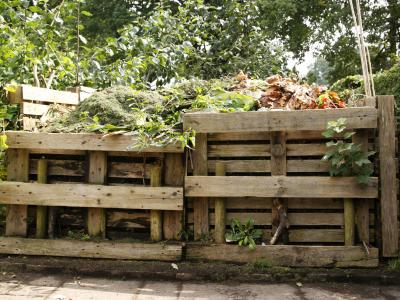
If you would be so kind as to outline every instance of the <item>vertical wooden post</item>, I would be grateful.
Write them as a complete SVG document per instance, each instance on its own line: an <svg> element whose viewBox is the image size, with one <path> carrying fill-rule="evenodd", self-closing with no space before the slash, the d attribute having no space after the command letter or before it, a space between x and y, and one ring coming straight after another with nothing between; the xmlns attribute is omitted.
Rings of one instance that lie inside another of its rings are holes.
<svg viewBox="0 0 400 300"><path fill-rule="evenodd" d="M397 209L398 207L397 198L395 156L395 137L396 123L394 113L394 96L378 96L378 130L380 175L379 181L380 185L381 222L382 226L382 257L395 257L399 255L398 237L399 239L398 230Z"/></svg>
<svg viewBox="0 0 400 300"><path fill-rule="evenodd" d="M209 205L208 198L203 197L193 198L194 232L194 239L197 240L201 239L204 235L208 235L209 231ZM196 149L192 152L193 166L193 176L208 176L208 169L207 162L208 158L207 143L207 134L203 133L197 133L196 136Z"/></svg>
<svg viewBox="0 0 400 300"><path fill-rule="evenodd" d="M344 230L345 240L344 242L345 246L350 246L354 245L354 241L355 233L354 235L355 227L355 214L354 203L352 199L344 199Z"/></svg>
<svg viewBox="0 0 400 300"><path fill-rule="evenodd" d="M226 202L225 198L215 198L215 231L214 238L216 243L221 243L219 244L225 243L226 218ZM215 175L218 176L225 176L225 166L224 162L220 161L217 161L216 164L215 171Z"/></svg>
<svg viewBox="0 0 400 300"><path fill-rule="evenodd" d="M163 226L162 219L162 211L160 210L151 210L150 213L150 230L151 240L154 241L160 241L163 239L162 224ZM157 164L158 165L153 165L150 171L150 183L152 187L157 187L161 186L161 165Z"/></svg>
<svg viewBox="0 0 400 300"><path fill-rule="evenodd" d="M281 241L285 244L288 243L288 233L287 229L289 225L287 218L287 208L288 206L287 199L275 198L272 203L272 234L273 236L270 242L271 244L275 244L276 242ZM287 171L286 146L286 132L271 132L271 175L274 176L282 175L286 175Z"/></svg>
<svg viewBox="0 0 400 300"><path fill-rule="evenodd" d="M167 186L183 186L184 176L185 172L184 157L182 154L176 153L169 153L165 155L164 166L164 184ZM163 230L164 238L169 240L172 239L179 240L179 235L183 227L183 213L180 211L164 211L163 216Z"/></svg>
<svg viewBox="0 0 400 300"><path fill-rule="evenodd" d="M107 172L107 153L102 151L89 151L89 174L88 179L89 183L98 184L104 184L106 180ZM105 238L106 230L105 210L102 208L88 208L88 220L87 218L88 234L91 236L100 236Z"/></svg>
<svg viewBox="0 0 400 300"><path fill-rule="evenodd" d="M36 237L39 238L45 238L47 229L47 207L45 206L37 206L36 219ZM47 159L43 158L42 158L38 160L37 182L41 184L46 184L47 182L47 170L48 166Z"/></svg>
<svg viewBox="0 0 400 300"><path fill-rule="evenodd" d="M29 151L24 149L9 149L7 152L7 180L10 181L27 182L29 178ZM5 234L8 236L18 236L25 237L27 233L27 205L7 205L6 214L6 227Z"/></svg>
<svg viewBox="0 0 400 300"><path fill-rule="evenodd" d="M369 201L365 201L368 199L356 199L354 203L355 203L355 222L358 235L358 238L361 243L369 244L369 237L370 233L369 228ZM368 130L364 129L358 129L353 137L353 143L360 144L363 152L368 153Z"/></svg>

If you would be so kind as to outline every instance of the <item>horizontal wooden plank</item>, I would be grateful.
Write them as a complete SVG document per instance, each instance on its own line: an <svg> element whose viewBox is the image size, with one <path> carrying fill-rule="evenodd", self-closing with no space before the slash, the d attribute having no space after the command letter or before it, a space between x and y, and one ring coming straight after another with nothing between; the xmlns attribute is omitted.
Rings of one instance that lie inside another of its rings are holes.
<svg viewBox="0 0 400 300"><path fill-rule="evenodd" d="M321 213L317 212L307 213L299 213L288 213L288 217L290 225L297 226L343 226L343 213ZM253 219L256 225L262 226L267 225L271 225L272 217L270 212L227 212L226 217L226 224L230 225L232 219L236 219L243 223L244 223L249 219ZM209 221L210 225L215 225L214 213L209 213ZM188 216L188 223L191 224L193 223L193 213L189 211Z"/></svg>
<svg viewBox="0 0 400 300"><path fill-rule="evenodd" d="M224 145L218 144L220 145L208 145L208 158L241 157L269 157L271 156L269 144L236 144ZM290 157L301 156L315 156L322 157L327 152L327 148L325 143L319 143L317 144L287 144L287 150L286 154Z"/></svg>
<svg viewBox="0 0 400 300"><path fill-rule="evenodd" d="M135 243L100 242L90 241L68 240L34 239L26 238L0 237L0 254L54 256L89 258L120 259L146 260L167 261L180 261L182 257L182 245L176 245Z"/></svg>
<svg viewBox="0 0 400 300"><path fill-rule="evenodd" d="M322 110L275 111L242 112L226 113L207 113L203 112L191 113L187 113L183 115L184 129L193 129L200 133L250 132L283 131L288 131L309 130L313 131L326 129L327 122L333 120L340 118L347 118L347 129L366 128L377 128L377 109L370 107L360 107L358 108L332 109Z"/></svg>
<svg viewBox="0 0 400 300"><path fill-rule="evenodd" d="M257 246L255 250L251 250L245 247L240 247L236 245L210 245L186 244L186 256L188 260L197 261L219 261L241 263L245 263L265 260L276 266L299 267L323 267L327 268L340 267L377 267L379 262L378 259L378 248L369 248L369 256L362 247L354 246L347 247L345 246L306 246L284 245L262 246Z"/></svg>
<svg viewBox="0 0 400 300"><path fill-rule="evenodd" d="M53 103L57 103L75 105L79 104L79 96L77 93L73 93L68 91L60 91L32 86L28 85L22 85L22 98L15 98L12 103L20 103L25 100L29 101L33 101Z"/></svg>
<svg viewBox="0 0 400 300"><path fill-rule="evenodd" d="M16 131L8 131L7 133L9 148L36 149L42 149L46 151L51 150L66 150L105 151L112 151L139 152L131 148L135 145L135 141L132 135L113 135L105 136L101 134L73 133L39 133ZM183 149L179 143L165 146L166 147L151 147L141 150L141 152L162 152L183 153Z"/></svg>
<svg viewBox="0 0 400 300"><path fill-rule="evenodd" d="M168 187L140 187L118 186L111 186L84 184L43 184L31 183L9 182L2 182L0 185L0 203L5 204L17 204L32 205L55 206L86 207L120 208L129 209L147 209L170 210L183 210L183 193L182 188Z"/></svg>
<svg viewBox="0 0 400 300"><path fill-rule="evenodd" d="M232 144L230 145L208 145L208 157L212 158L227 157L271 157L270 148L270 144Z"/></svg>
<svg viewBox="0 0 400 300"><path fill-rule="evenodd" d="M322 210L343 210L343 199L331 199L325 198L321 199L317 198L289 198L288 201L288 206L289 210L299 209ZM226 209L239 209L243 210L248 209L271 209L272 203L272 198L263 198L251 197L235 198L229 197L231 198L226 198ZM369 202L370 209L374 209L374 199L366 199L362 201ZM214 198L209 198L209 207L214 209ZM193 199L189 198L187 205L188 208L193 208Z"/></svg>
<svg viewBox="0 0 400 300"><path fill-rule="evenodd" d="M25 102L21 104L21 111L24 115L28 115L41 116L47 113L48 109L49 109L49 105L37 104L35 103Z"/></svg>
<svg viewBox="0 0 400 300"><path fill-rule="evenodd" d="M63 160L47 159L48 168L47 172L48 176L85 176L85 167L83 161L73 160ZM30 170L30 174L37 174L38 159L31 159L29 165Z"/></svg>
<svg viewBox="0 0 400 300"><path fill-rule="evenodd" d="M208 141L214 142L233 141L270 141L270 132L230 132L228 133L208 133ZM305 131L300 130L296 131L291 131L287 132L286 136L286 140L294 140L292 141L299 140L323 140L327 139L321 133L325 130L315 131ZM342 137L339 134L337 137L338 138Z"/></svg>
<svg viewBox="0 0 400 300"><path fill-rule="evenodd" d="M270 160L224 160L227 173L268 173L271 171L270 164ZM300 159L294 159L290 160L287 160L287 173L314 173L329 172L330 167L329 162L318 159L312 159L308 160ZM208 173L215 173L215 165L217 160L208 160Z"/></svg>
<svg viewBox="0 0 400 300"><path fill-rule="evenodd" d="M187 176L185 179L185 195L188 197L278 197L291 198L307 198L311 197L320 198L378 198L378 179L372 177L368 185L360 185L354 177L335 177L297 176L196 176Z"/></svg>
<svg viewBox="0 0 400 300"><path fill-rule="evenodd" d="M138 163L116 162L112 162L109 164L108 177L119 178L150 178L150 169L151 165L150 164Z"/></svg>

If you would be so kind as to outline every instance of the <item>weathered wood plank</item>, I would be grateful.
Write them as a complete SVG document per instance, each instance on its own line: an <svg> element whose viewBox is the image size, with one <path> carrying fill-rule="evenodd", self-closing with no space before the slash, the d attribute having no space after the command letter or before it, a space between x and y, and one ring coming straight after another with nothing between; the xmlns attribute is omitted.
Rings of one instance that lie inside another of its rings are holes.
<svg viewBox="0 0 400 300"><path fill-rule="evenodd" d="M209 217L208 213L209 207L209 202L208 198L201 197L197 199L196 198L193 206L194 212L194 239L198 240L209 233ZM197 175L208 176L207 158L208 160L207 134L196 134L196 147L191 156L193 165L193 174Z"/></svg>
<svg viewBox="0 0 400 300"><path fill-rule="evenodd" d="M197 261L218 261L242 263L255 262L253 261L265 260L276 266L301 267L377 267L379 262L378 259L378 248L370 248L370 253L368 256L361 247L351 246L353 247L335 246L297 246L285 245L259 246L253 251L245 247L239 247L236 245L205 245L187 244L186 255L188 260Z"/></svg>
<svg viewBox="0 0 400 300"><path fill-rule="evenodd" d="M133 243L99 242L88 241L68 240L49 240L39 239L0 237L0 253L5 254L28 255L55 256L90 258L125 259L142 260L171 261L180 261L182 256L182 245L176 245L155 244Z"/></svg>
<svg viewBox="0 0 400 300"><path fill-rule="evenodd" d="M188 113L183 115L184 125L185 129L193 128L198 133L207 133L216 132L220 133L231 132L289 131L308 130L324 130L328 121L340 118L347 118L347 129L364 128L377 128L377 109L370 107L361 107L359 108L333 109L327 110L311 110L289 111L274 111L252 112L220 113Z"/></svg>
<svg viewBox="0 0 400 300"><path fill-rule="evenodd" d="M24 149L9 149L7 152L7 180L11 181L26 182L28 181L29 173L29 152ZM28 210L26 205L8 205L6 209L6 227L5 234L8 236L20 236L24 237L27 233L27 222Z"/></svg>
<svg viewBox="0 0 400 300"><path fill-rule="evenodd" d="M268 141L270 137L270 132L231 132L227 133L208 133L208 140L212 142L240 141ZM287 132L287 140L291 141L298 140L327 140L321 133L326 129L314 131L310 130L304 131L300 130L292 131ZM338 135L337 138L341 138L341 135Z"/></svg>
<svg viewBox="0 0 400 300"><path fill-rule="evenodd" d="M162 216L163 218L162 211L160 210L154 210L154 209L150 211L150 237L152 241L156 241L157 242L162 240L163 238L163 223ZM150 173L150 183L151 187L160 187L161 185L161 165L159 164L154 164L156 165L152 165Z"/></svg>
<svg viewBox="0 0 400 300"><path fill-rule="evenodd" d="M105 184L107 175L107 152L97 151L89 151L89 163L88 182L91 184ZM90 236L100 236L105 239L106 233L106 224L105 209L96 207L94 208L88 208L87 219L87 224L88 232Z"/></svg>
<svg viewBox="0 0 400 300"><path fill-rule="evenodd" d="M53 103L57 103L75 105L79 104L79 94L66 91L60 91L32 86L28 85L23 85L19 88L21 88L21 96L17 97L10 98L11 104L18 104L25 100L29 101L33 101Z"/></svg>
<svg viewBox="0 0 400 300"><path fill-rule="evenodd" d="M47 208L46 206L37 206L36 213L36 237L39 238L45 238L47 231L47 221L48 217ZM47 182L48 164L47 159L43 158L38 161L38 174L37 179L38 183L46 184Z"/></svg>
<svg viewBox="0 0 400 300"><path fill-rule="evenodd" d="M372 178L368 184L364 186L359 184L356 178L350 177L321 177L309 176L305 177L293 176L275 176L271 177L251 176L216 176L212 177L202 176L187 176L185 180L185 195L189 197L266 197L303 198L313 197L318 198L377 198L378 194L378 182L377 178Z"/></svg>
<svg viewBox="0 0 400 300"><path fill-rule="evenodd" d="M37 205L56 206L83 207L117 208L132 209L149 209L172 210L183 210L183 192L182 188L174 187L140 187L118 186L88 185L90 184L45 184L10 182L3 182L0 186L0 203L5 204Z"/></svg>
<svg viewBox="0 0 400 300"><path fill-rule="evenodd" d="M365 243L369 246L369 240L370 236L369 229L369 205L365 201L357 199L354 203L355 207L355 222L359 241ZM356 134L353 137L353 143L361 145L361 149L366 153L368 152L368 131L364 129L356 130Z"/></svg>
<svg viewBox="0 0 400 300"><path fill-rule="evenodd" d="M290 198L288 202L288 209L318 209L329 210L333 209L338 210L343 210L343 199L330 199L326 198L322 199L316 198ZM226 199L226 209L271 209L271 205L272 199L270 198L255 197L237 198L230 197ZM370 209L374 209L374 199L363 199L368 205ZM210 197L210 202L209 207L214 209L214 199ZM193 208L193 199L189 199L188 204L188 208Z"/></svg>
<svg viewBox="0 0 400 300"><path fill-rule="evenodd" d="M287 244L289 242L288 238L288 230L289 224L287 219L287 215L288 203L287 199L281 198L274 198L272 202L272 236L270 244L281 243ZM271 132L270 144L271 146L271 176L279 176L286 175L287 171L287 154L288 148L286 144L286 132L283 131L279 132Z"/></svg>
<svg viewBox="0 0 400 300"><path fill-rule="evenodd" d="M84 167L84 162L77 160L63 160L47 159L48 167L48 176L85 176ZM31 159L29 163L29 174L37 174L38 170L38 159Z"/></svg>
<svg viewBox="0 0 400 300"><path fill-rule="evenodd" d="M164 164L164 184L167 186L183 186L184 179L185 173L184 156L180 154L166 154ZM182 212L178 211L163 211L163 226L164 238L170 240L177 240L181 237L179 235L183 228L183 216Z"/></svg>
<svg viewBox="0 0 400 300"><path fill-rule="evenodd" d="M378 138L379 142L380 180L380 196L381 212L382 234L382 255L385 257L398 257L399 247L398 221L397 217L398 207L396 187L395 149L395 133L396 125L394 113L394 96L378 96L379 125L379 134Z"/></svg>
<svg viewBox="0 0 400 300"><path fill-rule="evenodd" d="M73 133L45 133L13 131L6 132L8 139L8 144L10 148L38 149L42 149L47 151L52 150L68 150L107 151L139 152L131 147L136 144L133 136L128 134L122 135L117 135L105 136L101 134ZM163 152L182 153L183 150L180 144L172 144L164 147L151 147L141 150L141 152Z"/></svg>
<svg viewBox="0 0 400 300"><path fill-rule="evenodd" d="M296 226L344 226L343 217L343 213L323 213L319 212L301 213L295 212L289 214L289 221L291 225ZM256 225L271 225L272 221L272 217L271 213L265 212L227 212L226 217L226 225L230 225L232 219L237 219L243 223L244 223L250 218L254 220ZM215 214L210 212L209 217L209 221L210 225L215 225ZM191 224L193 223L193 213L189 212L188 215L188 223Z"/></svg>
<svg viewBox="0 0 400 300"><path fill-rule="evenodd" d="M48 109L49 109L49 105L38 104L34 103L24 102L21 105L21 111L24 115L28 115L41 116L47 113Z"/></svg>
<svg viewBox="0 0 400 300"><path fill-rule="evenodd" d="M111 162L109 165L108 177L117 178L144 178L149 179L150 177L150 164L140 163L117 162Z"/></svg>
<svg viewBox="0 0 400 300"><path fill-rule="evenodd" d="M232 144L230 145L209 145L208 150L208 156L211 158L236 157L271 157L270 149L270 145L266 144ZM293 157L296 156L322 156L326 153L327 149L326 145L323 143L319 144L287 144L287 156Z"/></svg>
<svg viewBox="0 0 400 300"><path fill-rule="evenodd" d="M225 243L226 218L226 202L225 198L220 197L222 198L214 198L215 206L214 212L215 218L214 239L216 243L220 244ZM216 167L215 172L216 176L225 176L225 163L221 161L220 161L216 163Z"/></svg>

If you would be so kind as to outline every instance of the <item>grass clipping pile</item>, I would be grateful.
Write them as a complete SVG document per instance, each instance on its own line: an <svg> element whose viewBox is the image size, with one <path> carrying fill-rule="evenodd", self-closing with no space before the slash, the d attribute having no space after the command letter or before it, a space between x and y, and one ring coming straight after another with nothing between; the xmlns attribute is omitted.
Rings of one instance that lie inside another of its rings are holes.
<svg viewBox="0 0 400 300"><path fill-rule="evenodd" d="M343 101L333 92L327 91L322 87L302 84L295 80L278 76L273 76L263 80L249 79L243 72L232 78L227 78L207 81L199 80L188 80L172 86L153 91L137 91L128 87L118 86L105 89L94 94L80 103L75 110L66 113L62 110L52 109L43 118L42 131L49 132L93 132L107 134L130 134L135 136L136 148L144 148L150 146L162 146L170 143L181 142L183 147L189 147L194 144L194 132L190 131L183 132L182 128L181 113L191 111L224 112L270 110L274 109L287 110L340 108L345 106Z"/></svg>

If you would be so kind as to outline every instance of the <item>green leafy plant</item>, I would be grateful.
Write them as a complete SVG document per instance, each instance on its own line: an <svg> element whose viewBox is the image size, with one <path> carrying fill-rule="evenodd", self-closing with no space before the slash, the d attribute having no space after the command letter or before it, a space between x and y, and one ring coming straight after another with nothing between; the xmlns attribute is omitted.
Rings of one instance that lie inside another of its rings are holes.
<svg viewBox="0 0 400 300"><path fill-rule="evenodd" d="M394 259L389 261L389 268L393 270L400 270L400 259L398 258L399 259Z"/></svg>
<svg viewBox="0 0 400 300"><path fill-rule="evenodd" d="M78 240L87 241L91 239L90 235L87 234L81 230L75 231L69 230L67 234L68 238Z"/></svg>
<svg viewBox="0 0 400 300"><path fill-rule="evenodd" d="M333 140L326 143L328 150L322 159L330 162L330 176L357 176L357 179L360 184L367 184L371 175L373 172L372 163L368 158L376 153L372 151L368 152L363 151L360 144L356 144L350 141L355 132L346 131L346 118L340 118L336 121L328 121L327 130L321 134L327 138L332 138Z"/></svg>
<svg viewBox="0 0 400 300"><path fill-rule="evenodd" d="M255 241L261 238L263 232L259 229L255 229L254 226L255 221L252 219L248 219L244 225L237 219L231 219L231 229L226 233L225 237L227 242L237 242L239 246L246 246L253 251L256 247Z"/></svg>

